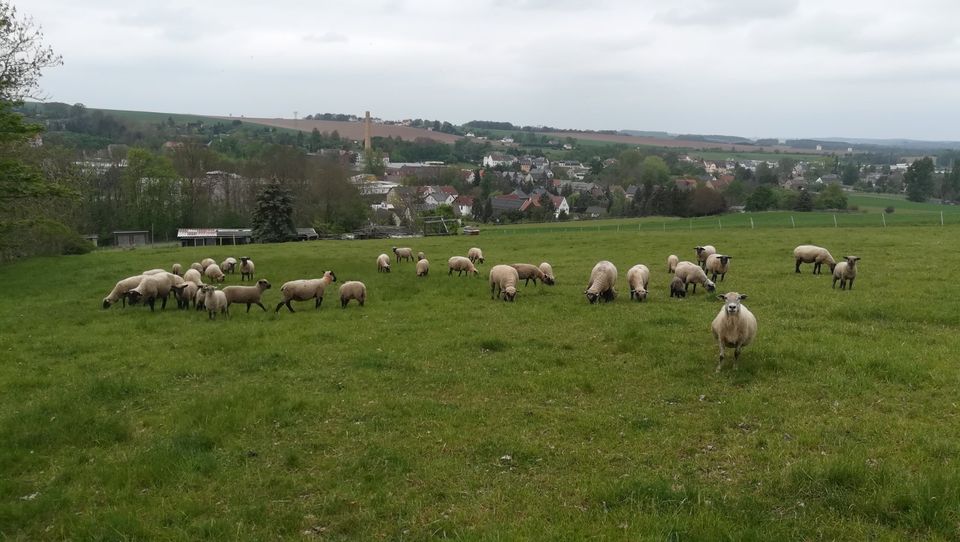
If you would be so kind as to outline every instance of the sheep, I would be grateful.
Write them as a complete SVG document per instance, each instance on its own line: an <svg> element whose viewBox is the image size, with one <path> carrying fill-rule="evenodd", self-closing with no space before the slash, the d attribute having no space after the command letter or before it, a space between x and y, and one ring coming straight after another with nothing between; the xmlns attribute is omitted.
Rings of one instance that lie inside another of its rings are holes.
<svg viewBox="0 0 960 542"><path fill-rule="evenodd" d="M420 277L424 277L428 275L429 271L429 261L425 258L418 261L416 267L416 276Z"/></svg>
<svg viewBox="0 0 960 542"><path fill-rule="evenodd" d="M186 282L192 282L199 285L202 281L202 277L201 272L195 269L191 268L184 273L183 277Z"/></svg>
<svg viewBox="0 0 960 542"><path fill-rule="evenodd" d="M189 269L193 269L201 273L204 271L204 270L201 264L197 262L192 262Z"/></svg>
<svg viewBox="0 0 960 542"><path fill-rule="evenodd" d="M551 265L547 262L542 262L539 266L540 270L542 271L545 276L549 278L550 282L549 284L555 284L556 279Z"/></svg>
<svg viewBox="0 0 960 542"><path fill-rule="evenodd" d="M266 313L266 309L261 301L263 291L272 287L267 279L259 279L255 285L251 286L227 286L222 291L226 297L228 306L234 303L246 304L247 310L248 314L252 304L256 304Z"/></svg>
<svg viewBox="0 0 960 542"><path fill-rule="evenodd" d="M241 274L241 281L248 279L252 280L254 277L255 266L253 261L248 257L241 257L241 262L240 266Z"/></svg>
<svg viewBox="0 0 960 542"><path fill-rule="evenodd" d="M417 254L417 261L420 261L425 259L425 255L424 252L420 251Z"/></svg>
<svg viewBox="0 0 960 542"><path fill-rule="evenodd" d="M715 247L711 245L707 245L703 246L698 246L694 248L697 254L698 263L701 267L705 269L705 264L706 260L711 254L715 254L717 251Z"/></svg>
<svg viewBox="0 0 960 542"><path fill-rule="evenodd" d="M735 348L734 369L738 368L737 364L742 348L750 344L756 336L758 327L756 318L746 306L740 302L748 297L733 291L723 295L717 295L719 299L724 300L724 306L713 321L711 327L714 338L717 340L719 348L719 359L715 372L720 372L724 359L724 347Z"/></svg>
<svg viewBox="0 0 960 542"><path fill-rule="evenodd" d="M329 270L324 272L323 278L317 279L305 279L290 281L283 284L280 289L282 296L281 302L277 304L275 312L279 311L281 307L285 305L290 312L295 312L292 307L291 301L305 301L311 299L315 299L315 309L319 309L322 303L326 286L337 280L334 272Z"/></svg>
<svg viewBox="0 0 960 542"><path fill-rule="evenodd" d="M684 281L679 277L674 276L670 284L670 297L684 298L686 294Z"/></svg>
<svg viewBox="0 0 960 542"><path fill-rule="evenodd" d="M229 317L229 304L225 293L212 285L204 285L201 289L204 294L204 304L211 320L215 319L218 312Z"/></svg>
<svg viewBox="0 0 960 542"><path fill-rule="evenodd" d="M121 299L124 306L126 306L127 292L139 285L143 275L136 275L118 281L109 294L103 299L102 306L103 309L107 309Z"/></svg>
<svg viewBox="0 0 960 542"><path fill-rule="evenodd" d="M151 312L153 312L156 299L161 296L160 294L162 278L155 275L142 275L141 280L137 286L127 292L126 296L129 298L131 305L135 305L143 301L150 307ZM166 301L166 295L163 295L163 307L165 307Z"/></svg>
<svg viewBox="0 0 960 542"><path fill-rule="evenodd" d="M517 293L516 287L519 280L519 274L515 266L510 266L509 265L496 265L489 271L489 280L491 292L491 299L495 298L494 293L496 289L496 297L503 297L503 300L513 302Z"/></svg>
<svg viewBox="0 0 960 542"><path fill-rule="evenodd" d="M603 298L605 302L612 301L616 296L615 286L617 278L617 269L611 262L603 260L597 263L591 271L590 280L584 293L591 304L594 304L599 298Z"/></svg>
<svg viewBox="0 0 960 542"><path fill-rule="evenodd" d="M644 301L647 296L647 288L649 281L650 272L647 266L641 264L637 264L629 269L627 273L627 279L630 290L630 298L639 301Z"/></svg>
<svg viewBox="0 0 960 542"><path fill-rule="evenodd" d="M857 274L856 264L860 257L854 256L846 256L844 261L837 263L833 270L833 283L832 287L835 288L839 279L841 290L847 289L852 290L854 281Z"/></svg>
<svg viewBox="0 0 960 542"><path fill-rule="evenodd" d="M156 268L148 270L142 272L141 275L153 275L165 273L168 272L164 269Z"/></svg>
<svg viewBox="0 0 960 542"><path fill-rule="evenodd" d="M356 299L361 307L364 306L366 295L366 287L362 282L356 281L347 281L341 285L339 291L340 295L341 307L345 309L350 299Z"/></svg>
<svg viewBox="0 0 960 542"><path fill-rule="evenodd" d="M198 289L204 284L187 281L182 284L172 286L173 289L178 302L178 308L184 310L189 308L191 300L194 302L194 306L196 306Z"/></svg>
<svg viewBox="0 0 960 542"><path fill-rule="evenodd" d="M675 273L676 266L679 262L678 256L672 254L667 257L668 273Z"/></svg>
<svg viewBox="0 0 960 542"><path fill-rule="evenodd" d="M182 276L182 267L180 263L173 263L171 272L176 275L181 276Z"/></svg>
<svg viewBox="0 0 960 542"><path fill-rule="evenodd" d="M531 264L519 263L510 265L517 270L520 279L525 280L525 286L528 285L530 280L533 280L535 286L537 279L541 280L544 284L553 285L553 281L549 277L548 278L540 268Z"/></svg>
<svg viewBox="0 0 960 542"><path fill-rule="evenodd" d="M719 273L721 282L725 279L725 275L729 268L729 261L733 257L728 255L714 254L707 257L705 271L712 273L711 280L716 282Z"/></svg>
<svg viewBox="0 0 960 542"><path fill-rule="evenodd" d="M458 276L462 276L463 272L472 273L475 275L480 275L474 264L468 258L460 256L455 256L448 259L448 276L451 275L454 270L458 270Z"/></svg>
<svg viewBox="0 0 960 542"><path fill-rule="evenodd" d="M703 270L697 265L687 261L682 261L677 264L675 275L684 281L685 291L688 289L690 284L694 285L693 293L696 294L696 284L702 284L709 293L715 291L715 284L708 278Z"/></svg>
<svg viewBox="0 0 960 542"><path fill-rule="evenodd" d="M234 274L236 269L237 261L234 257L227 257L220 265L223 272L226 273Z"/></svg>
<svg viewBox="0 0 960 542"><path fill-rule="evenodd" d="M381 272L389 273L391 270L390 263L390 259L388 255L382 252L377 258L377 269L378 273Z"/></svg>
<svg viewBox="0 0 960 542"><path fill-rule="evenodd" d="M209 257L202 260L201 260L200 264L202 268L201 271L205 271L209 266L214 265L216 264L215 260Z"/></svg>
<svg viewBox="0 0 960 542"><path fill-rule="evenodd" d="M795 261L795 273L801 273L800 268L801 263L813 263L813 274L822 274L821 269L823 263L827 263L831 272L835 271L836 262L827 249L813 245L800 245L795 248L793 252Z"/></svg>
<svg viewBox="0 0 960 542"><path fill-rule="evenodd" d="M164 310L170 293L174 286L185 284L184 278L162 270L158 273L148 274L141 275L144 277L150 277L156 280L157 295L154 298L162 298L162 304L161 308ZM144 293L142 292L135 297L145 297ZM127 298L131 297L130 293L134 290L130 290L127 294ZM131 303L135 302L131 298Z"/></svg>
<svg viewBox="0 0 960 542"><path fill-rule="evenodd" d="M194 306L197 311L205 309L205 303L206 291L202 288L204 288L205 284L199 283L197 290L194 297Z"/></svg>
<svg viewBox="0 0 960 542"><path fill-rule="evenodd" d="M205 276L217 282L223 282L225 278L224 274L218 265L215 263L206 267L203 273Z"/></svg>
<svg viewBox="0 0 960 542"><path fill-rule="evenodd" d="M401 248L395 246L391 248L396 257L396 262L399 263L402 259L410 261L413 261L413 254L412 249L407 247Z"/></svg>
<svg viewBox="0 0 960 542"><path fill-rule="evenodd" d="M485 260L484 259L481 248L473 247L468 250L467 257L471 262L483 264Z"/></svg>

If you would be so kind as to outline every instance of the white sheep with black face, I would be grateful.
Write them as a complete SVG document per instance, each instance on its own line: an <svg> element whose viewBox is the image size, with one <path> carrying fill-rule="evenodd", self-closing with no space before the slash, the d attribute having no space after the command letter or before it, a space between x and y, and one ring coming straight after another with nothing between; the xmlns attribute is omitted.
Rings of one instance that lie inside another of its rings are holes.
<svg viewBox="0 0 960 542"><path fill-rule="evenodd" d="M698 262L701 268L705 268L706 261L708 257L712 254L716 254L717 250L714 246L710 245L706 245L702 246L696 246L695 249L698 258Z"/></svg>
<svg viewBox="0 0 960 542"><path fill-rule="evenodd" d="M738 360L743 347L748 345L755 339L758 329L757 320L753 313L741 302L748 297L735 291L716 296L724 302L724 306L713 321L711 327L713 335L719 346L719 360L715 371L720 372L725 356L725 347L735 348L734 368L736 369Z"/></svg>
<svg viewBox="0 0 960 542"><path fill-rule="evenodd" d="M835 288L839 279L841 290L847 289L852 291L854 279L857 277L857 271L856 264L860 257L854 256L846 256L845 261L837 263L833 270L833 283L832 287Z"/></svg>
<svg viewBox="0 0 960 542"><path fill-rule="evenodd" d="M728 255L714 254L707 257L705 268L705 272L712 273L711 280L716 282L719 274L721 282L725 279L725 275L729 268L729 261L733 257Z"/></svg>

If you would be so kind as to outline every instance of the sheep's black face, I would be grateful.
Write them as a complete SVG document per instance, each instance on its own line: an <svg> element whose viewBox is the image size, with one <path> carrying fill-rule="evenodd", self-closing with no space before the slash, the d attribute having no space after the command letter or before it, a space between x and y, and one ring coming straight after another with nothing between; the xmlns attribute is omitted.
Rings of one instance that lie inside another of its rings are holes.
<svg viewBox="0 0 960 542"><path fill-rule="evenodd" d="M730 259L730 256L720 256L719 258L721 262L722 265L726 266L728 263Z"/></svg>
<svg viewBox="0 0 960 542"><path fill-rule="evenodd" d="M132 291L127 294L129 302L132 304L138 304L142 296L141 296L140 292Z"/></svg>
<svg viewBox="0 0 960 542"><path fill-rule="evenodd" d="M591 292L584 292L590 304L594 304L598 300L599 296L598 294Z"/></svg>
<svg viewBox="0 0 960 542"><path fill-rule="evenodd" d="M715 291L715 284L711 281L708 280L705 284L705 287L709 293L710 291L711 293Z"/></svg>
<svg viewBox="0 0 960 542"><path fill-rule="evenodd" d="M829 268L831 272L832 273L835 269L836 265L835 263L831 263L830 265L829 263Z"/></svg>
<svg viewBox="0 0 960 542"><path fill-rule="evenodd" d="M508 287L504 292L504 300L512 302L514 301L517 293L516 289L512 287Z"/></svg>
<svg viewBox="0 0 960 542"><path fill-rule="evenodd" d="M333 282L336 282L337 280L335 273L334 273L331 271L330 270L330 275Z"/></svg>
<svg viewBox="0 0 960 542"><path fill-rule="evenodd" d="M271 284L265 279L260 279L259 281L258 279L258 284L261 289L269 289L271 288Z"/></svg>
<svg viewBox="0 0 960 542"><path fill-rule="evenodd" d="M104 309L108 309L112 304L108 299L104 299L102 304L102 308Z"/></svg>
<svg viewBox="0 0 960 542"><path fill-rule="evenodd" d="M549 277L545 276L544 276L542 280L543 283L547 285L553 285L555 284L555 280Z"/></svg>

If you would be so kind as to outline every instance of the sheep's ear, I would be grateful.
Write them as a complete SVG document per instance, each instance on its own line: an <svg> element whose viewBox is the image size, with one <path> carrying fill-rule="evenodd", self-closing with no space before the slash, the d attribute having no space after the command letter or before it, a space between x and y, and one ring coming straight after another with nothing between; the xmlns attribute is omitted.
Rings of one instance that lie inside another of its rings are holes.
<svg viewBox="0 0 960 542"><path fill-rule="evenodd" d="M725 295L716 295L717 299L721 300L725 300Z"/></svg>
<svg viewBox="0 0 960 542"><path fill-rule="evenodd" d="M740 300L747 299L748 296L745 294L741 294L739 297Z"/></svg>

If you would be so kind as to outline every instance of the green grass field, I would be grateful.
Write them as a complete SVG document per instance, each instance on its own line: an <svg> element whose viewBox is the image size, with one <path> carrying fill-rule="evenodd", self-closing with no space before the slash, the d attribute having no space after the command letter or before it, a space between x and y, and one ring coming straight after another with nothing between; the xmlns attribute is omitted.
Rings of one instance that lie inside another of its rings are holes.
<svg viewBox="0 0 960 542"><path fill-rule="evenodd" d="M425 251L434 268L427 279L416 279L411 263L394 264L393 274L375 273L376 254L390 251L391 241L328 241L243 248L274 287L264 295L271 312L233 307L230 319L209 321L203 313L99 306L117 279L151 268L240 254L231 248L104 250L82 256L39 258L0 267L5 296L0 297L0 536L11 540L281 539L354 540L492 539L849 540L957 539L960 535L960 476L954 466L960 451L957 356L960 340L960 300L949 293L947 281L917 271L934 255L944 270L957 268L956 227L647 229L636 232L558 230L550 234L409 239L401 243ZM738 369L714 374L717 351L708 328L721 303L701 292L682 300L668 298L667 254L692 258L694 246L706 242L735 257L721 291L738 290L759 320L759 339L745 350ZM368 284L368 304L339 309L334 283L320 312L303 302L296 313L272 313L283 281L320 275L325 268ZM791 248L800 243L823 244L836 255L861 255L860 274L852 291L831 290L829 276L794 275ZM495 263L551 261L558 285L521 287L516 303L490 301L485 272ZM611 259L620 270L619 298L611 304L589 305L582 294L591 268L599 259ZM480 278L447 276L444 261L476 244L487 256ZM624 274L636 262L652 267L651 296L644 304L630 302Z"/></svg>

